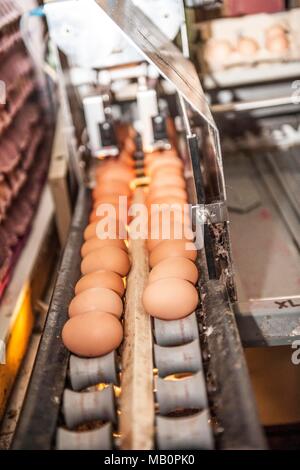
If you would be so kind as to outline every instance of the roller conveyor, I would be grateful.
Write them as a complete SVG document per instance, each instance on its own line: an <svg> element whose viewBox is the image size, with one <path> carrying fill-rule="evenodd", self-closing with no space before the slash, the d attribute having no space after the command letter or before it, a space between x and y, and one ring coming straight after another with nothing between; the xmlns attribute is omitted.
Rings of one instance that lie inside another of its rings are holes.
<svg viewBox="0 0 300 470"><path fill-rule="evenodd" d="M154 445L159 449L188 449L238 448L247 448L246 442L252 442L250 448L264 448L265 445L260 426L255 418L256 412L245 364L240 358L241 347L233 315L224 295L219 294L219 308L209 302L210 295L205 296L204 308L182 320L170 322L170 335L168 329L168 323L158 319L153 322L153 337L154 367L153 371L154 435ZM72 296L73 288L79 275L79 254L85 218L90 202L89 191L82 191L78 198L73 222L53 297L45 329L15 437L12 447L20 449L80 449L102 449L119 448L118 427L118 411L120 407L119 391L121 367L120 357L114 353L98 358L86 359L67 354L58 337L67 312L67 296ZM218 338L223 337L223 342L216 347L214 332L218 332ZM45 367L44 361L53 353L50 366ZM231 368L232 361L240 364L239 368ZM210 294L214 293L215 286L211 283ZM227 321L221 322L223 310ZM236 396L234 403L228 396ZM187 430L178 434L178 428ZM234 434L235 438L234 445L231 439Z"/></svg>

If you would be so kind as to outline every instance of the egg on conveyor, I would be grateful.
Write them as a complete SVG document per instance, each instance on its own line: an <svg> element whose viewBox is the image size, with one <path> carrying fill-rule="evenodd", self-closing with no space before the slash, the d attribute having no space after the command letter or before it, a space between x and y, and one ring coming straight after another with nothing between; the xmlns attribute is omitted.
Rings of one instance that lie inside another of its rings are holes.
<svg viewBox="0 0 300 470"><path fill-rule="evenodd" d="M171 257L183 257L195 261L197 256L197 251L195 246L192 242L184 240L164 240L154 248L150 254L149 261L150 267L152 268L160 262L165 259Z"/></svg>
<svg viewBox="0 0 300 470"><path fill-rule="evenodd" d="M107 203L103 202L99 203L96 201L93 209L90 215L89 220L90 223L96 222L102 220L107 217L119 220L124 224L127 224L129 219L127 207L122 204L118 205L118 204Z"/></svg>
<svg viewBox="0 0 300 470"><path fill-rule="evenodd" d="M71 318L65 323L62 332L62 339L65 346L74 354L85 357L95 357L105 355L119 347L123 338L123 330L121 325L117 318L111 314L99 311L88 312L88 315L78 315Z"/></svg>
<svg viewBox="0 0 300 470"><path fill-rule="evenodd" d="M165 187L161 187L154 189L150 192L149 191L148 200L150 202L154 199L158 197L176 197L182 199L183 201L187 201L187 194L185 190L185 189L180 188L175 185L169 185Z"/></svg>
<svg viewBox="0 0 300 470"><path fill-rule="evenodd" d="M113 180L108 181L104 180L106 181L98 181L97 185L94 189L92 193L94 200L96 200L100 198L100 197L104 195L108 195L109 196L114 194L121 195L128 197L130 196L131 192L130 188L129 187L125 182Z"/></svg>
<svg viewBox="0 0 300 470"><path fill-rule="evenodd" d="M178 206L187 204L185 203L187 202L180 197L171 196L173 197L168 196L165 196L161 197L156 197L151 200L150 204L154 204L161 205L166 204L171 206L178 205Z"/></svg>
<svg viewBox="0 0 300 470"><path fill-rule="evenodd" d="M244 56L249 56L247 57L254 55L258 51L259 47L258 43L253 39L251 38L245 37L241 37L238 42L237 46L237 50L240 54Z"/></svg>
<svg viewBox="0 0 300 470"><path fill-rule="evenodd" d="M194 262L186 258L182 257L172 257L164 260L157 264L150 272L148 280L149 284L158 280L172 277L189 281L193 284L196 284L199 275L198 270Z"/></svg>
<svg viewBox="0 0 300 470"><path fill-rule="evenodd" d="M182 171L183 169L183 163L180 159L180 158L173 156L175 157L162 157L162 158L151 161L147 167L147 172L151 175L155 175L155 172L160 168L172 168L170 167L176 168Z"/></svg>
<svg viewBox="0 0 300 470"><path fill-rule="evenodd" d="M183 225L182 223L175 220L176 221L171 221L165 228L163 223L156 224L153 222L150 229L147 244L148 251L151 252L161 243L165 240L183 240L187 242L194 240L195 236L192 230L189 225Z"/></svg>
<svg viewBox="0 0 300 470"><path fill-rule="evenodd" d="M129 271L130 267L130 263L129 258L127 254L123 249L111 246L107 246L102 248L95 250L86 255L82 261L81 266L81 270L82 274L87 274L91 272L102 270L112 271L118 274L123 277L126 276Z"/></svg>
<svg viewBox="0 0 300 470"><path fill-rule="evenodd" d="M77 295L83 291L92 288L98 287L110 289L117 293L121 298L124 294L125 289L123 280L119 274L109 271L96 271L83 276L77 283L75 287L75 295Z"/></svg>
<svg viewBox="0 0 300 470"><path fill-rule="evenodd" d="M143 305L147 313L153 317L168 320L173 320L183 318L191 313L196 309L198 302L198 293L195 287L189 282L183 279L171 278L161 279L148 284L143 294Z"/></svg>
<svg viewBox="0 0 300 470"><path fill-rule="evenodd" d="M70 303L68 312L70 317L78 315L88 314L92 311L101 311L109 313L119 318L121 317L123 310L123 305L122 301L120 297L117 293L110 289L102 287L96 287L84 290L74 297Z"/></svg>
<svg viewBox="0 0 300 470"><path fill-rule="evenodd" d="M176 186L176 187L184 189L186 187L186 183L183 177L179 176L171 175L164 175L156 178L152 180L150 186L149 185L149 190L154 191L159 188L165 187L168 186Z"/></svg>
<svg viewBox="0 0 300 470"><path fill-rule="evenodd" d="M134 177L134 173L132 169L128 168L127 164L119 163L109 162L105 165L101 166L96 170L96 182L105 180L109 181L113 179L119 180L124 182L128 185Z"/></svg>
<svg viewBox="0 0 300 470"><path fill-rule="evenodd" d="M81 255L83 258L91 252L102 248L107 246L111 246L122 249L126 252L127 252L127 248L125 243L124 240L116 238L114 239L100 239L96 237L92 237L94 238L89 238L82 246L81 251Z"/></svg>
<svg viewBox="0 0 300 470"><path fill-rule="evenodd" d="M181 176L182 176L183 172L183 169L178 167L171 164L172 165L166 166L162 166L155 169L152 175L153 178L160 176L168 175Z"/></svg>

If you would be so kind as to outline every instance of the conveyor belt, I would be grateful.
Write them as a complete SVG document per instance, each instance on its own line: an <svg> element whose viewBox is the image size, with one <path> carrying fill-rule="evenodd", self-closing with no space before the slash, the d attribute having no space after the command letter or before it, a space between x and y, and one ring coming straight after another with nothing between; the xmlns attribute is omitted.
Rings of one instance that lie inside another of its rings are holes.
<svg viewBox="0 0 300 470"><path fill-rule="evenodd" d="M242 350L233 314L221 284L217 281L210 281L206 286L199 286L201 297L205 298L203 308L184 319L170 322L158 320L153 321L154 345L155 427L155 446L159 449L182 449L245 448L260 449L265 447L264 438L258 421ZM115 352L99 358L83 359L71 355L68 368L69 355L61 343L60 336L61 328L67 317L67 310L79 272L79 252L90 201L88 192L80 191L73 222L54 293L46 325L13 445L15 449L109 449L119 447L118 422L120 361Z"/></svg>

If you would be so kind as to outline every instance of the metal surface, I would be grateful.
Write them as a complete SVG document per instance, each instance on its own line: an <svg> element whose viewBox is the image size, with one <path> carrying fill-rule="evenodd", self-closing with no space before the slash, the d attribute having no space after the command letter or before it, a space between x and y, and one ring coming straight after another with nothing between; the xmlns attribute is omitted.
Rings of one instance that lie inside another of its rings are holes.
<svg viewBox="0 0 300 470"><path fill-rule="evenodd" d="M295 98L292 94L288 96L257 100L253 101L236 102L232 102L224 104L217 104L210 106L213 113L239 112L243 112L268 108L278 107L286 105L295 105Z"/></svg>
<svg viewBox="0 0 300 470"><path fill-rule="evenodd" d="M61 340L61 330L67 318L68 305L74 294L74 286L80 275L80 248L83 240L82 236L83 230L87 223L90 202L87 189L82 189L79 193L67 243L61 263L53 296L49 310L43 335L38 352L37 357L23 407L13 444L13 449L51 449L56 429L61 397L65 382L69 354Z"/></svg>
<svg viewBox="0 0 300 470"><path fill-rule="evenodd" d="M167 79L185 99L197 113L199 113L209 126L216 129L216 126L212 116L203 91L195 68L191 61L187 60L176 46L145 16L139 8L135 7L133 3L129 0L96 0L97 3L108 16L119 28L125 36L143 55L146 59L156 67L163 77Z"/></svg>
<svg viewBox="0 0 300 470"><path fill-rule="evenodd" d="M244 347L276 346L281 345L291 344L296 340L300 340L300 296L291 296L289 297L280 297L272 299L259 299L236 303L234 307L237 323Z"/></svg>
<svg viewBox="0 0 300 470"><path fill-rule="evenodd" d="M229 220L227 207L224 202L217 202L208 204L192 206L192 210L195 214L196 222L201 225L208 223L217 223L226 222Z"/></svg>
<svg viewBox="0 0 300 470"><path fill-rule="evenodd" d="M226 290L220 281L209 281L204 287L203 305L205 317L205 338L210 357L208 364L208 372L210 376L211 385L215 392L210 395L216 419L223 432L219 437L219 445L221 449L266 449L266 444L258 417L247 368L233 312L230 305Z"/></svg>

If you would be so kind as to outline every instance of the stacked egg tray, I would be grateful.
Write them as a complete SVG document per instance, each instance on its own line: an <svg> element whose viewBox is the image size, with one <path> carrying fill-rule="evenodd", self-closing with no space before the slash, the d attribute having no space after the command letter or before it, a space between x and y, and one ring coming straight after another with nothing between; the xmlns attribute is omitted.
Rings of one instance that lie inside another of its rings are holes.
<svg viewBox="0 0 300 470"><path fill-rule="evenodd" d="M41 108L37 98L33 95L36 87L32 60L28 55L22 42L19 28L20 12L13 1L5 0L0 5L0 78L2 86L3 99L0 105L0 239L1 243L0 260L0 297L8 282L17 257L20 252L36 208L47 170L51 136L46 129L43 120Z"/></svg>

